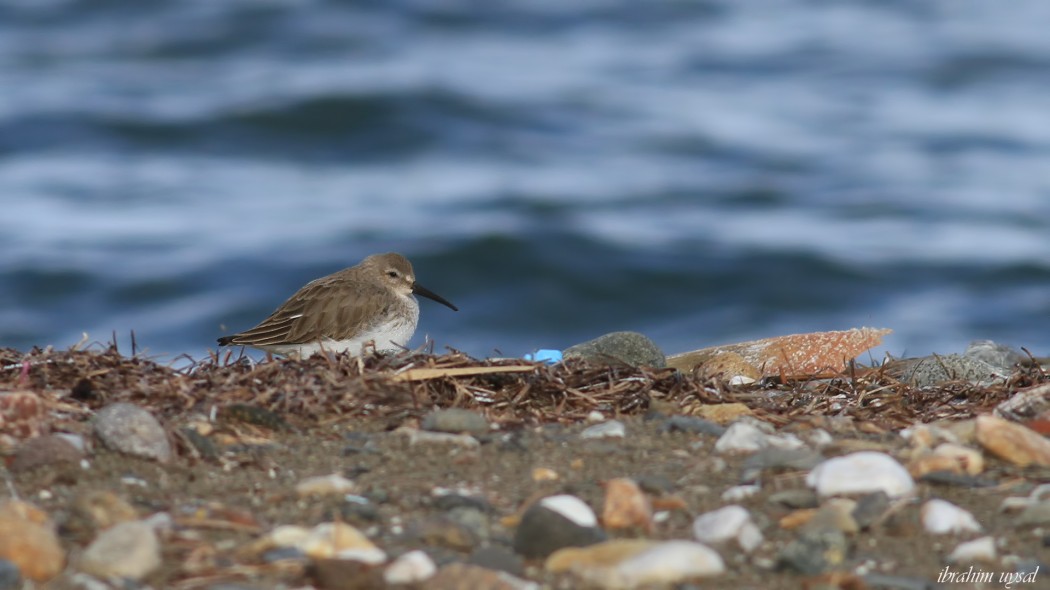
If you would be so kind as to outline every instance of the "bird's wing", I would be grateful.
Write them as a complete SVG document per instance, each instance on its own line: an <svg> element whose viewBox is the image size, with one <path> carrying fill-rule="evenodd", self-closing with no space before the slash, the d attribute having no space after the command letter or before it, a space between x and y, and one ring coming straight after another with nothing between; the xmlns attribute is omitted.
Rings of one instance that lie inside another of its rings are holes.
<svg viewBox="0 0 1050 590"><path fill-rule="evenodd" d="M383 306L377 303L385 293L382 288L371 283L338 278L332 278L327 280L316 281L306 285L279 307L268 317L255 327L230 337L229 343L257 346L313 343L324 339L343 340L353 335L353 328L360 325L364 319L380 312Z"/></svg>

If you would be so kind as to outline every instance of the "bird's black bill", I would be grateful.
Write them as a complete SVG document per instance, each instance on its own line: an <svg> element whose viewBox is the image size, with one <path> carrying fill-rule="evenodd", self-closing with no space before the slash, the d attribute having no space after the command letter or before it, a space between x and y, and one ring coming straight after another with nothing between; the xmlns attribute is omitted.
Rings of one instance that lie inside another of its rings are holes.
<svg viewBox="0 0 1050 590"><path fill-rule="evenodd" d="M457 307L442 297L423 287L418 284L413 284L412 292L416 294L430 299L440 303L456 311L459 311Z"/></svg>

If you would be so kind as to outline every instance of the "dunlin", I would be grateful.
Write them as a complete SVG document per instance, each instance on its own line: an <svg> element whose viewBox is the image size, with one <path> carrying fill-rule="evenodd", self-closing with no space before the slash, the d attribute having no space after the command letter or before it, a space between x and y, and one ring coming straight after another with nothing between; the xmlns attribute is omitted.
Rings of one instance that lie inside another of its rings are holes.
<svg viewBox="0 0 1050 590"><path fill-rule="evenodd" d="M459 311L452 303L416 283L412 265L404 256L396 253L370 255L357 265L310 282L300 289L257 326L244 332L218 338L219 345L245 345L281 355L297 355L304 358L320 350L337 352L348 351L355 356L373 345L376 350L398 349L406 346L416 330L419 314L419 305L413 294L424 296Z"/></svg>

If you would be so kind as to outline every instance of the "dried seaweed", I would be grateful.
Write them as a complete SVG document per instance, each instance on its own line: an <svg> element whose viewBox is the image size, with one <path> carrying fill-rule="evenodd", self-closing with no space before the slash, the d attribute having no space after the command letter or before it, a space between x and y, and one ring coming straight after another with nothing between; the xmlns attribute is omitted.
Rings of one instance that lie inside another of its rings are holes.
<svg viewBox="0 0 1050 590"><path fill-rule="evenodd" d="M303 360L276 359L260 362L228 354L210 356L177 369L139 356L122 356L115 348L61 351L35 349L29 353L0 349L0 390L32 391L42 396L54 414L71 421L84 419L101 406L118 401L134 402L168 419L194 413L209 414L231 407L257 406L293 422L337 421L342 418L368 416L389 420L418 417L437 407L464 407L484 411L490 420L508 425L579 421L595 409L615 416L649 412L655 400L663 411L694 413L701 405L739 402L748 406L758 417L779 424L821 416L843 416L892 430L918 422L964 419L989 411L1020 388L1050 381L1041 371L1022 368L1005 383L981 388L965 382L947 382L935 388L921 389L895 379L883 370L852 366L842 374L829 379L783 382L771 378L749 385L733 386L698 372L596 365L573 361L551 366L512 360L478 360L457 352L438 356L408 353L393 356L353 357L346 355L319 355Z"/></svg>

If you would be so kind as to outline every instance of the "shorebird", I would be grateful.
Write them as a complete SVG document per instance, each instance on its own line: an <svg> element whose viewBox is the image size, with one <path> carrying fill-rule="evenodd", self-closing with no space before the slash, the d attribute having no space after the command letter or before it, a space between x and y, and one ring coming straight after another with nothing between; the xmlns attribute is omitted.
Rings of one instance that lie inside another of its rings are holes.
<svg viewBox="0 0 1050 590"><path fill-rule="evenodd" d="M419 306L414 294L429 298L457 311L457 307L445 299L416 283L412 264L398 252L370 255L357 265L310 282L300 289L257 326L241 333L218 338L219 346L244 345L281 355L295 355L304 358L322 350L360 355L368 345L380 350L404 348L416 330L419 314Z"/></svg>

